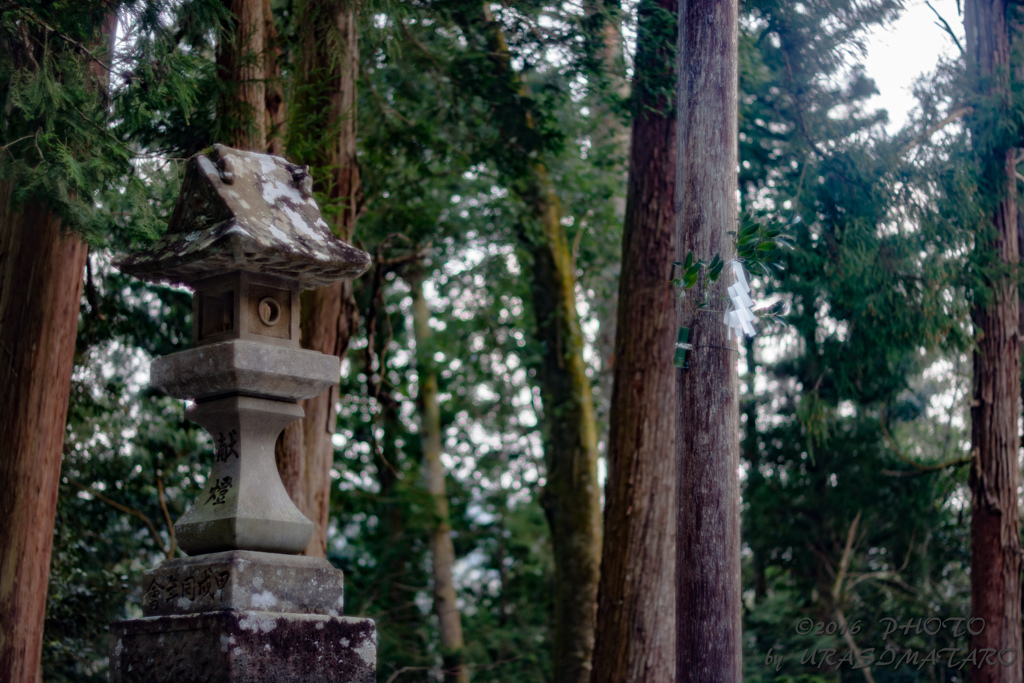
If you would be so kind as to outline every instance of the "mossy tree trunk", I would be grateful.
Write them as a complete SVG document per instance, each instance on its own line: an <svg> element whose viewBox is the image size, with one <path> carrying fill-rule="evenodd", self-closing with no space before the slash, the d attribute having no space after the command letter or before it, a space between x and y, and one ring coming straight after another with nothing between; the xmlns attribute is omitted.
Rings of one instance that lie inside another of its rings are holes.
<svg viewBox="0 0 1024 683"><path fill-rule="evenodd" d="M448 500L445 483L446 471L441 459L442 444L440 408L438 397L438 377L434 356L429 306L423 294L423 274L418 269L407 274L405 278L411 287L414 334L416 342L416 362L419 390L418 405L424 481L433 506L429 528L429 545L432 562L434 609L439 621L444 680L448 683L469 683L469 674L464 655L464 640L453 575L455 560Z"/></svg>
<svg viewBox="0 0 1024 683"><path fill-rule="evenodd" d="M741 681L741 633L740 540L739 531L737 342L728 339L719 289L732 282L726 271L711 296L708 309L697 308L706 295L702 284L693 288L677 301L677 323L690 329L689 369L677 369L678 532L677 537L677 682L707 683ZM728 262L735 252L728 233L737 227L737 114L738 34L737 0L679 0L677 188L676 192L677 260L682 261L691 250L697 259L711 260L716 254Z"/></svg>
<svg viewBox="0 0 1024 683"><path fill-rule="evenodd" d="M526 261L535 323L535 337L543 351L537 377L543 405L542 434L547 479L540 500L549 523L555 567L554 588L553 679L561 683L589 683L592 666L601 548L600 492L597 477L597 442L592 389L583 357L583 339L576 304L576 281L571 250L561 223L562 209L545 161L545 155L536 124L536 102L512 64L508 46L486 3L470 15L459 15L468 34L485 36L484 48L494 70L481 84L503 114L497 118L501 139L511 148L496 152L511 190L526 207L516 227L516 243Z"/></svg>
<svg viewBox="0 0 1024 683"><path fill-rule="evenodd" d="M976 239L975 261L982 269L986 291L977 293L972 311L976 342L971 417L972 456L969 482L972 495L971 543L971 617L984 619L985 628L971 638L970 649L1021 652L1021 544L1018 506L1019 466L1020 368L1019 299L1011 270L1019 263L1014 139L1001 139L1007 127L998 124L1011 113L1009 28L1007 22L1010 3L1005 0L966 0L964 7L967 67L980 104L969 123L973 145L980 165L983 190L997 200L990 223ZM1019 683L1023 678L1019 659L1014 666L980 665L971 672L972 683Z"/></svg>
<svg viewBox="0 0 1024 683"><path fill-rule="evenodd" d="M290 161L309 165L314 179L314 188L335 234L347 241L353 240L361 182L356 156L356 82L358 71L358 51L355 3L333 0L304 0L295 4L295 25L299 34L287 133L287 150ZM305 554L325 557L326 553L329 500L334 452L332 438L335 430L337 390L333 389L320 396L302 401L306 418L288 427L277 442L276 455L279 470L288 492L302 512L316 524L316 531ZM304 348L344 357L359 317L350 280L304 292L301 298L301 341Z"/></svg>
<svg viewBox="0 0 1024 683"><path fill-rule="evenodd" d="M521 242L532 258L531 289L539 342L546 350L541 365L540 384L543 409L543 433L547 479L541 499L551 530L555 564L554 614L554 681L588 683L592 668L602 534L599 485L597 479L597 442L591 386L582 354L583 342L575 300L575 278L571 268L571 254L561 222L560 206L545 168L534 163L533 176L521 192L537 223L521 233Z"/></svg>

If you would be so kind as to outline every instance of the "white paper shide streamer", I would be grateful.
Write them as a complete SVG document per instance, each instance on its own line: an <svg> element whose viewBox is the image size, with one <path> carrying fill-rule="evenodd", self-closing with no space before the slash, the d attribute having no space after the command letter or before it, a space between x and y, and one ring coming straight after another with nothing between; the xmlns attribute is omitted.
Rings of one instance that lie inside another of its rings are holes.
<svg viewBox="0 0 1024 683"><path fill-rule="evenodd" d="M735 335L737 339L745 333L749 337L755 336L756 332L754 325L756 318L752 311L754 303L749 295L750 289L742 265L739 261L733 260L731 264L735 279L735 283L728 288L728 293L733 307L725 314L724 321L729 330L729 339Z"/></svg>

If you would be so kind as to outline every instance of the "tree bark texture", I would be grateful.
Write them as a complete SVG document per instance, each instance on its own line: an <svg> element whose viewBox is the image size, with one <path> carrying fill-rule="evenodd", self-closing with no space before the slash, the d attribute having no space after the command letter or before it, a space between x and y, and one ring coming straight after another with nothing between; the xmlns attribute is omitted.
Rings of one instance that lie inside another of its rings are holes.
<svg viewBox="0 0 1024 683"><path fill-rule="evenodd" d="M287 110L284 94L284 86L280 65L282 50L281 38L276 28L271 4L271 0L262 0L263 9L265 50L264 57L266 137L265 146L267 153L277 156L285 156L285 145Z"/></svg>
<svg viewBox="0 0 1024 683"><path fill-rule="evenodd" d="M347 241L352 240L361 185L356 155L356 82L358 71L358 52L355 4L336 0L307 0L295 3L296 25L300 33L296 75L289 110L288 151L291 161L309 165L317 194L326 199L323 208L335 234ZM286 428L277 444L275 455L285 487L301 511L315 523L316 531L304 554L326 557L331 471L334 461L333 435L335 430L337 391L334 387L324 395L301 401L306 417ZM344 357L359 317L351 280L304 292L301 297L301 341L303 348Z"/></svg>
<svg viewBox="0 0 1024 683"><path fill-rule="evenodd" d="M732 279L727 269L713 288L708 309L697 309L705 294L703 283L686 292L677 302L678 325L690 328L689 368L677 370L678 429L677 434L679 500L677 546L677 682L730 683L741 680L741 611L738 469L738 428L737 341L729 341L720 294ZM737 67L737 0L679 0L677 188L676 192L677 260L682 261L690 250L697 259L711 259L716 253L728 262L735 251L727 232L737 228Z"/></svg>
<svg viewBox="0 0 1024 683"><path fill-rule="evenodd" d="M419 390L418 408L420 415L420 438L423 457L423 473L427 490L433 504L429 533L429 543L432 565L434 609L439 621L444 680L448 683L469 683L469 671L464 659L464 640L453 575L455 557L450 520L449 505L445 484L446 470L441 460L442 446L440 410L438 399L438 378L433 356L432 332L429 325L430 311L422 289L422 273L406 277L412 289L412 304Z"/></svg>
<svg viewBox="0 0 1024 683"><path fill-rule="evenodd" d="M676 462L675 457L676 402L672 359L674 352L675 315L671 277L675 232L676 123L673 102L649 102L643 88L634 89L634 112L619 295L619 302L610 428L600 588L592 683L642 683L648 681L673 682L676 674L675 591ZM670 33L665 44L638 41L637 66L660 64L660 73L644 74L650 78L674 79L675 35ZM675 17L676 0L647 2ZM640 23L659 17L641 9Z"/></svg>
<svg viewBox="0 0 1024 683"><path fill-rule="evenodd" d="M983 188L1002 198L995 208L990 228L976 239L977 262L1004 266L1004 272L993 272L992 266L985 266L986 291L976 296L972 314L976 343L971 414L972 457L969 481L972 495L971 544L971 617L984 619L985 629L971 637L970 649L992 648L995 652L1014 651L1017 661L1014 666L980 665L971 672L971 683L1019 683L1022 679L1021 597L1020 592L1021 548L1017 493L1019 482L1020 351L1018 294L1013 278L1005 269L1019 263L1016 186L1013 141L1000 141L996 122L1009 114L1011 108L1009 31L1006 0L965 0L964 9L968 71L977 90L976 97L988 99L992 119L976 118L971 128L972 141L981 167Z"/></svg>
<svg viewBox="0 0 1024 683"><path fill-rule="evenodd" d="M265 150L267 131L265 71L265 20L263 0L223 0L232 17L222 28L217 51L218 78L230 88L221 99L218 115L230 145L237 148L261 152Z"/></svg>
<svg viewBox="0 0 1024 683"><path fill-rule="evenodd" d="M61 234L59 218L38 203L13 204L13 185L0 182L0 385L4 390L0 405L0 520L0 670L0 680L20 683L39 681L43 628L63 442L84 266L88 248L77 236Z"/></svg>

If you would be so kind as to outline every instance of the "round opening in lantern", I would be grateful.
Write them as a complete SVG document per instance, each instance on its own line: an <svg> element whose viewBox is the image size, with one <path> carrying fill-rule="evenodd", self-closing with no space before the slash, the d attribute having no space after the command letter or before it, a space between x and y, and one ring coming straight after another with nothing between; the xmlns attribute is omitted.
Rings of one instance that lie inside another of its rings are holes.
<svg viewBox="0 0 1024 683"><path fill-rule="evenodd" d="M274 298L266 297L260 301L258 309L260 319L262 323L268 326L276 325L279 321L281 315L280 306Z"/></svg>

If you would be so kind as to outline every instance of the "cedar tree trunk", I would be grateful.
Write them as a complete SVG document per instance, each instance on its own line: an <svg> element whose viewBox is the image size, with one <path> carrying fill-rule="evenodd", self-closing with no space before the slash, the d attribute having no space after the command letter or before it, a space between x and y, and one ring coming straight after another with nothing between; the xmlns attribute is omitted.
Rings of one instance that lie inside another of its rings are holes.
<svg viewBox="0 0 1024 683"><path fill-rule="evenodd" d="M285 156L284 143L286 131L287 110L284 98L284 90L280 64L282 53L281 38L276 28L270 0L263 0L264 37L265 45L264 61L265 93L266 141L265 145L267 153L276 156Z"/></svg>
<svg viewBox="0 0 1024 683"><path fill-rule="evenodd" d="M0 523L0 680L15 683L33 683L40 680L41 651L60 472L84 268L88 253L87 245L76 236L62 230L59 218L37 201L14 204L14 183L0 181L0 384L4 389L0 412ZM99 26L97 43L108 60L113 53L117 22L116 13L109 13ZM107 97L107 73L103 64L94 59L86 68L103 103Z"/></svg>
<svg viewBox="0 0 1024 683"><path fill-rule="evenodd" d="M697 309L705 294L703 284L688 291L677 302L678 325L690 328L689 368L677 370L678 423L677 430L679 516L677 530L677 682L682 683L731 683L741 680L741 611L738 469L738 431L737 342L728 340L720 294L733 278L726 269L712 292L708 309ZM682 261L691 250L697 259L710 260L716 253L728 262L735 252L727 232L737 228L737 28L737 0L679 0L677 188L676 192L677 260Z"/></svg>
<svg viewBox="0 0 1024 683"><path fill-rule="evenodd" d="M675 382L672 367L675 321L671 280L675 228L676 124L673 102L651 94L649 83L674 80L675 30L656 33L650 24L666 21L675 29L676 0L646 0L640 7L637 44L634 118L622 258L609 443L604 538L592 683L642 683L648 681L670 683L675 680L675 527L676 523Z"/></svg>
<svg viewBox="0 0 1024 683"><path fill-rule="evenodd" d="M1020 589L1021 547L1017 493L1019 482L1020 351L1018 294L1012 275L985 267L986 291L976 296L972 312L976 343L971 417L972 457L969 481L972 495L971 544L971 617L984 619L985 629L970 638L970 649L990 648L997 653L1013 651L1017 661L1013 666L980 665L971 672L971 683L1020 683L1022 676L1020 658L1022 654ZM979 263L1013 268L1019 261L1013 140L1000 141L997 122L1008 116L1011 108L1009 80L1010 59L1007 0L966 0L964 7L968 71L977 90L975 96L989 100L987 111L975 118L969 130L982 172L982 188L999 198L987 234L977 236L976 256Z"/></svg>
<svg viewBox="0 0 1024 683"><path fill-rule="evenodd" d="M315 191L334 213L332 231L347 242L352 240L361 185L356 156L356 81L358 70L358 52L355 3L338 0L304 0L294 5L299 44L288 131L288 153L291 161L310 165ZM316 524L316 531L304 554L325 557L334 448L332 438L335 429L337 390L333 388L325 394L301 402L306 417L286 428L276 445L276 459L285 487L301 511ZM351 280L303 292L301 299L301 343L304 348L344 357L358 317Z"/></svg>
<svg viewBox="0 0 1024 683"><path fill-rule="evenodd" d="M452 540L448 499L445 488L445 469L441 459L442 447L440 409L438 398L438 380L433 355L432 332L429 325L430 311L422 289L422 272L405 276L412 289L412 305L419 389L420 437L423 454L423 474L433 507L429 528L429 544L432 561L434 608L439 620L444 680L448 683L469 683L469 671L464 659L464 641L453 576L455 554Z"/></svg>
<svg viewBox="0 0 1024 683"><path fill-rule="evenodd" d="M265 150L267 127L266 123L265 50L265 25L263 0L223 0L232 17L222 29L217 51L218 78L232 89L221 98L218 117L224 124L224 134L229 145L236 148L261 152Z"/></svg>
<svg viewBox="0 0 1024 683"><path fill-rule="evenodd" d="M14 205L12 184L0 182L0 386L4 387L0 407L0 520L0 680L15 683L30 683L39 680L43 628L64 435L84 265L87 254L86 244L73 235L62 234L58 217L36 202Z"/></svg>

